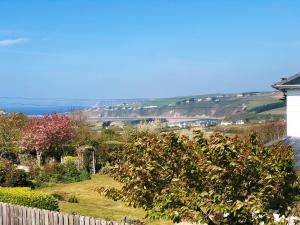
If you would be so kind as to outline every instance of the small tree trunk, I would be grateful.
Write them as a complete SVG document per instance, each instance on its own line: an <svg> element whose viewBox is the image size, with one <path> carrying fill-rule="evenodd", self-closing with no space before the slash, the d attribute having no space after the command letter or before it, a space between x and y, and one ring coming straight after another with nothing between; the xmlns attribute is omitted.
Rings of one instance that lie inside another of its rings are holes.
<svg viewBox="0 0 300 225"><path fill-rule="evenodd" d="M42 156L41 158L42 152L41 151L37 151L37 156L36 154L37 158L38 165L41 165L42 161Z"/></svg>
<svg viewBox="0 0 300 225"><path fill-rule="evenodd" d="M92 173L95 174L96 174L96 170L95 165L96 167L95 163L96 165L95 158L95 151L93 151L92 154Z"/></svg>

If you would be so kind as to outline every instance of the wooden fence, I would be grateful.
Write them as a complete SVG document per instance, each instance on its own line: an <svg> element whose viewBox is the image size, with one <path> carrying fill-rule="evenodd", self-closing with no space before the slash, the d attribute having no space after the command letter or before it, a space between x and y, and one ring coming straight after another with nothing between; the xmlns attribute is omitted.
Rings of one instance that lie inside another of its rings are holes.
<svg viewBox="0 0 300 225"><path fill-rule="evenodd" d="M72 215L56 212L34 208L32 208L3 203L0 203L0 225L125 225L120 223L116 222L100 220L93 218L84 216L76 215Z"/></svg>

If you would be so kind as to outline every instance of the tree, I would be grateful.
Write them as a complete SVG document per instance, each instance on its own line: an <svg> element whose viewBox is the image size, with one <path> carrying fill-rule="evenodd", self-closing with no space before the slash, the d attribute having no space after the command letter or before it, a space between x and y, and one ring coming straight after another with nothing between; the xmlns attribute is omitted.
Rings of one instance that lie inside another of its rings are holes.
<svg viewBox="0 0 300 225"><path fill-rule="evenodd" d="M47 115L47 116L31 118L23 131L22 136L20 143L20 147L25 151L30 152L35 152L37 159L38 163L41 164L41 157L43 153L49 150L56 148L61 148L65 145L70 143L73 139L74 135L74 130L72 126L71 120L66 116L57 114Z"/></svg>
<svg viewBox="0 0 300 225"><path fill-rule="evenodd" d="M175 133L154 134L134 133L129 140L123 151L123 160L113 171L114 177L123 184L122 190L100 188L100 192L113 199L121 199L133 206L145 208L149 217L154 218L169 217L176 223L183 220L193 222L203 222L211 224L256 224L273 222L271 209L275 209L284 214L290 203L293 195L296 191L292 186L296 179L293 169L293 150L288 146L278 144L271 147L265 147L261 145L255 135L251 135L248 139L231 138L216 134L206 139L201 132L197 132L192 140L186 137L181 137Z"/></svg>
<svg viewBox="0 0 300 225"><path fill-rule="evenodd" d="M85 113L80 111L75 111L70 114L70 120L71 118L72 125L74 128L74 140L76 144L80 146L81 145L90 144L90 141L93 140L95 131L94 133L90 128L90 125L87 120L87 117Z"/></svg>
<svg viewBox="0 0 300 225"><path fill-rule="evenodd" d="M27 117L24 114L20 113L9 113L11 114L0 115L0 150L2 150L10 152L14 152L18 146L18 144L17 143L22 129L25 125L27 121Z"/></svg>

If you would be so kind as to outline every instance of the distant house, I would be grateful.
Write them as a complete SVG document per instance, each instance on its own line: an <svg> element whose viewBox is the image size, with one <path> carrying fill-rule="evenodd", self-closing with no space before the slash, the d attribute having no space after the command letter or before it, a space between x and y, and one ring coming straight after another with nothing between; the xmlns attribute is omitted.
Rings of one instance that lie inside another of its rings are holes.
<svg viewBox="0 0 300 225"><path fill-rule="evenodd" d="M159 107L155 105L152 105L143 107L145 109L150 109L157 108Z"/></svg>
<svg viewBox="0 0 300 225"><path fill-rule="evenodd" d="M222 121L220 125L222 126L226 126L231 125L234 123L230 121Z"/></svg>
<svg viewBox="0 0 300 225"><path fill-rule="evenodd" d="M244 125L245 124L244 120L238 120L234 123L237 125Z"/></svg>
<svg viewBox="0 0 300 225"><path fill-rule="evenodd" d="M298 169L300 166L300 73L288 78L283 78L278 82L273 85L272 86L276 89L284 93L284 99L287 103L287 138L283 141L293 146L295 153L295 169Z"/></svg>

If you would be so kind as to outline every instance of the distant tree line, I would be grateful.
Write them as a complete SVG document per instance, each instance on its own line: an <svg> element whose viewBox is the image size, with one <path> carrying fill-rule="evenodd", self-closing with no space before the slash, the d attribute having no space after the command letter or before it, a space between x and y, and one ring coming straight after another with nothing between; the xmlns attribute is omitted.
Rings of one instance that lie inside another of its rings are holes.
<svg viewBox="0 0 300 225"><path fill-rule="evenodd" d="M267 111L275 109L281 108L286 106L286 103L282 101L283 102L278 102L267 104L260 106L255 107L249 110L249 112L261 113Z"/></svg>

